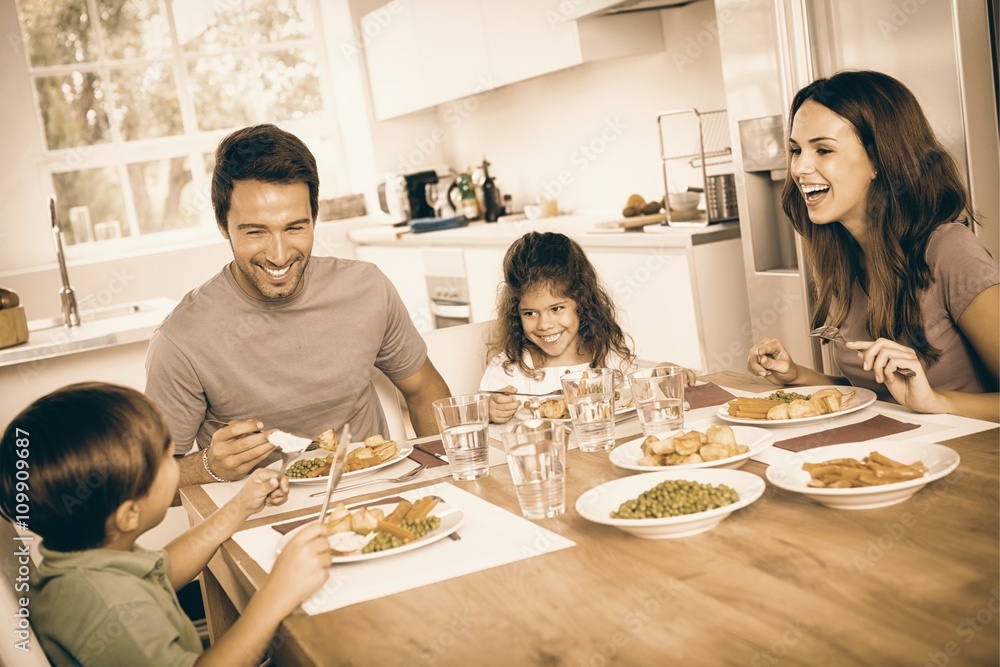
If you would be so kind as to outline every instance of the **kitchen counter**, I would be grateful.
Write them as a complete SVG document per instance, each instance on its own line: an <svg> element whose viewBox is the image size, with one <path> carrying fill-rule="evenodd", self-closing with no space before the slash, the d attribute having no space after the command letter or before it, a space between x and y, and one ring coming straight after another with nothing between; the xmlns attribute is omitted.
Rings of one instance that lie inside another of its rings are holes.
<svg viewBox="0 0 1000 667"><path fill-rule="evenodd" d="M0 367L36 362L52 358L149 340L155 329L177 304L176 300L168 298L154 298L126 305L97 308L80 307L81 323L80 327L70 328L63 326L61 317L28 321L29 340L24 344L0 350Z"/></svg>
<svg viewBox="0 0 1000 667"><path fill-rule="evenodd" d="M656 225L646 226L646 231L598 228L598 225L621 219L611 214L587 213L589 214L563 215L535 220L522 219L510 222L486 223L481 221L473 222L463 228L415 234L389 226L372 226L351 230L347 236L356 245L386 245L420 247L435 246L507 246L522 235L531 231L564 233L584 246L633 248L654 246L664 248L688 248L699 245L739 237L740 231L738 222L719 223L703 228L671 227Z"/></svg>

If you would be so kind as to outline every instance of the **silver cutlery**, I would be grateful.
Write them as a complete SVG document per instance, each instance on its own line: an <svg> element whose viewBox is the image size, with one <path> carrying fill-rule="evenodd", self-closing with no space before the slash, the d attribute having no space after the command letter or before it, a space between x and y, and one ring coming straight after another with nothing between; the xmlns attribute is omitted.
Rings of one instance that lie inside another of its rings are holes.
<svg viewBox="0 0 1000 667"><path fill-rule="evenodd" d="M844 337L838 327L829 325L816 328L809 332L809 337L817 337L827 341L845 343L849 342ZM899 368L895 372L904 377L911 378L915 376L915 372L909 369Z"/></svg>
<svg viewBox="0 0 1000 667"><path fill-rule="evenodd" d="M408 481L416 477L426 468L426 464L421 463L415 468L395 478L378 478L370 479L340 488L340 492L353 489L370 484L378 483L382 482L387 483L400 483ZM323 492L309 494L310 497L315 497L323 494Z"/></svg>
<svg viewBox="0 0 1000 667"><path fill-rule="evenodd" d="M562 390L557 390L546 393L528 393L515 391L495 390L480 390L476 393L485 394L493 394L528 397L546 397L560 395L564 394Z"/></svg>
<svg viewBox="0 0 1000 667"><path fill-rule="evenodd" d="M318 523L324 524L326 519L326 514L328 510L332 494L344 471L347 455L347 445L350 437L349 424L345 424L340 441L340 445L334 455L334 459L331 472L327 482L327 486L325 492L325 498L318 519Z"/></svg>

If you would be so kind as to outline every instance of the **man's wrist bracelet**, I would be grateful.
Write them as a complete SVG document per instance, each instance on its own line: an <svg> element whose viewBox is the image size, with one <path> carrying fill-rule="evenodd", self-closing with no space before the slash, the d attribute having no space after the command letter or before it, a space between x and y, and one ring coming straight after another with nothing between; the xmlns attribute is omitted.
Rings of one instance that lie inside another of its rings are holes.
<svg viewBox="0 0 1000 667"><path fill-rule="evenodd" d="M232 480L227 480L220 477L212 471L209 465L208 454L208 447L203 451L202 460L203 466L208 475L212 478L217 482L229 482Z"/></svg>

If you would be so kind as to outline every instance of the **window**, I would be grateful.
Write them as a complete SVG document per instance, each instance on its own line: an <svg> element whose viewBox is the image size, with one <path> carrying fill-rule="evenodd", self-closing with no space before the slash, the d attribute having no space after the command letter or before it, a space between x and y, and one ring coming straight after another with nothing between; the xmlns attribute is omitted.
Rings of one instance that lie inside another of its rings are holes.
<svg viewBox="0 0 1000 667"><path fill-rule="evenodd" d="M327 159L343 159L316 0L16 0L46 155L44 169L52 184L65 243L78 256L180 241L216 234L209 192L215 146L232 130L254 123L273 122L301 137L318 157L325 196L342 194L346 164L323 165Z"/></svg>

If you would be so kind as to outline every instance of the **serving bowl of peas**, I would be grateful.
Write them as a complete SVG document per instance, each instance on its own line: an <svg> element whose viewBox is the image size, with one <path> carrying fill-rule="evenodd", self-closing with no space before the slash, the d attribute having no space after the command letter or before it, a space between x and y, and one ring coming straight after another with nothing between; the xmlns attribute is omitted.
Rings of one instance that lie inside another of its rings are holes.
<svg viewBox="0 0 1000 667"><path fill-rule="evenodd" d="M577 500L576 510L584 518L595 523L612 526L638 537L652 539L678 538L697 534L713 528L735 511L751 504L763 494L765 483L761 478L751 473L726 469L695 469L662 471L630 476L602 484L583 493Z"/></svg>

